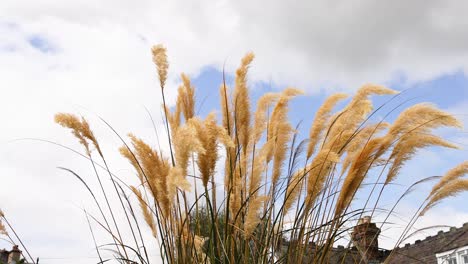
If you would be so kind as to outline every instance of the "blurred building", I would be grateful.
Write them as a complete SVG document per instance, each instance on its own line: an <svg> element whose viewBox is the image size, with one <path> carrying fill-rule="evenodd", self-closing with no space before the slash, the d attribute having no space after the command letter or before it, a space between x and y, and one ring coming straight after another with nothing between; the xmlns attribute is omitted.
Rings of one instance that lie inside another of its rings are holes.
<svg viewBox="0 0 468 264"><path fill-rule="evenodd" d="M378 244L380 230L375 223L372 223L370 217L363 217L352 230L351 237L352 242L349 247L340 246L332 248L327 258L329 264L352 264L356 263L365 264L378 264L382 263L395 264L468 264L468 222L459 228L452 227L448 232L440 231L435 235L426 237L424 240L418 240L413 244L407 244L403 246L392 250L381 249ZM316 243L310 242L304 251L303 263L313 263L315 254L318 251ZM295 248L293 243L298 243L293 241L283 241L282 250L284 255L289 245Z"/></svg>
<svg viewBox="0 0 468 264"><path fill-rule="evenodd" d="M435 235L426 237L424 240L416 240L414 244L407 244L394 250L393 256L388 263L394 264L401 263L414 263L437 264L468 264L468 223L464 223L462 227L458 228L452 227L448 232L440 231Z"/></svg>
<svg viewBox="0 0 468 264"><path fill-rule="evenodd" d="M21 252L18 247L18 246L15 245L10 251L3 249L4 250L0 250L0 264L18 264L21 259Z"/></svg>

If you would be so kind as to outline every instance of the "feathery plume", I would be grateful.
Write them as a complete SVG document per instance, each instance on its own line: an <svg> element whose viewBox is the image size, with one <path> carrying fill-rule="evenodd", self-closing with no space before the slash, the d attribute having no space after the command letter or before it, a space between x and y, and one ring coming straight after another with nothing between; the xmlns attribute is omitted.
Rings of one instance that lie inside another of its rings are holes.
<svg viewBox="0 0 468 264"><path fill-rule="evenodd" d="M140 183L144 185L146 182L146 180L144 178L143 171L141 170L137 160L130 150L126 147L128 146L123 146L119 148L119 150L120 154L129 161L132 166L133 167L134 167L137 172L137 175L140 181Z"/></svg>
<svg viewBox="0 0 468 264"><path fill-rule="evenodd" d="M254 158L252 170L250 174L249 183L249 194L250 196L254 196L258 195L260 187L262 177L262 173L266 171L267 167L266 162L267 154L272 151L271 150L274 146L274 141L267 141L262 147L259 152L255 155L255 160Z"/></svg>
<svg viewBox="0 0 468 264"><path fill-rule="evenodd" d="M372 102L368 98L371 94L381 95L394 94L398 92L378 85L366 84L360 88L347 106L340 112L334 115L330 120L334 124L329 130L328 139L324 147L331 149L339 154L342 154L341 150L349 141L349 140L354 134L357 128L365 119L368 114L372 111L373 107Z"/></svg>
<svg viewBox="0 0 468 264"><path fill-rule="evenodd" d="M278 126L285 125L285 123L288 123L287 112L288 114L288 103L293 97L304 93L300 90L295 88L286 88L279 96L279 98L273 109L270 119L267 137L267 140L277 140L275 138L278 134ZM268 156L267 161L271 160L271 152Z"/></svg>
<svg viewBox="0 0 468 264"><path fill-rule="evenodd" d="M265 196L257 196L250 198L253 200L249 200L249 204L247 210L245 218L244 227L244 236L247 238L251 236L256 227L260 222L261 220L259 215L259 211L262 207L263 202L268 198Z"/></svg>
<svg viewBox="0 0 468 264"><path fill-rule="evenodd" d="M380 85L370 84L365 84L358 90L356 94L353 98L352 104L355 104L363 100L367 99L367 97L373 94L378 95L388 95L397 94L398 92Z"/></svg>
<svg viewBox="0 0 468 264"><path fill-rule="evenodd" d="M252 139L253 143L257 143L260 139L267 126L267 120L266 113L268 109L274 102L278 100L280 94L276 93L267 93L260 97L260 98L257 103L257 107L254 116L254 122Z"/></svg>
<svg viewBox="0 0 468 264"><path fill-rule="evenodd" d="M285 200L283 210L284 210L284 214L287 214L290 209L291 209L293 204L295 203L298 198L300 193L301 193L302 182L304 182L309 174L312 164L308 164L307 166L303 168L296 171L291 177L291 179L287 187L285 195Z"/></svg>
<svg viewBox="0 0 468 264"><path fill-rule="evenodd" d="M283 164L284 160L285 160L288 147L288 142L290 141L293 130L288 120L287 114L288 112L288 102L295 96L302 94L302 91L294 88L287 88L281 95L278 101L273 110L271 118L271 127L268 132L269 134L268 140L273 140L275 143L273 151L268 155L267 153L267 161L270 161L273 157L273 163L272 184L275 185L279 178Z"/></svg>
<svg viewBox="0 0 468 264"><path fill-rule="evenodd" d="M309 135L309 143L307 149L307 154L306 158L309 159L315 151L316 146L321 139L323 132L326 127L327 122L331 115L332 110L338 102L348 97L347 95L342 93L336 93L327 98L320 108L319 108L317 112L314 120L311 127Z"/></svg>
<svg viewBox="0 0 468 264"><path fill-rule="evenodd" d="M182 111L184 115L186 121L187 121L192 118L195 114L195 90L191 83L191 82L188 76L182 73L181 77L183 82L183 86L184 91L182 99Z"/></svg>
<svg viewBox="0 0 468 264"><path fill-rule="evenodd" d="M74 115L66 113L59 113L57 114L56 114L54 119L56 123L57 123L63 127L65 127L71 129L73 134L85 148L87 154L90 155L90 150L89 145L84 136L82 135L81 130L81 123L78 118Z"/></svg>
<svg viewBox="0 0 468 264"><path fill-rule="evenodd" d="M121 148L122 153L136 169L137 173L141 173L140 177L143 184L147 186L156 200L160 202L161 206L166 213L168 211L171 204L170 200L167 196L168 175L170 167L168 161L161 158L156 151L143 141L132 134L128 134L129 138L131 139L135 157L131 154L123 150L124 148L128 150L125 146ZM130 157L126 157L130 154Z"/></svg>
<svg viewBox="0 0 468 264"><path fill-rule="evenodd" d="M434 135L428 134L415 133L411 133L404 136L395 146L389 159L393 159L393 163L389 170L385 183L385 185L393 181L404 164L407 161L415 154L417 150L425 147L434 146L438 146L457 149L457 146L446 141Z"/></svg>
<svg viewBox="0 0 468 264"><path fill-rule="evenodd" d="M203 147L200 141L197 136L197 132L193 124L189 123L185 125L178 128L174 135L173 140L174 149L176 161L177 166L182 170L182 174L185 175L187 174L187 168L189 159L191 153L205 153Z"/></svg>
<svg viewBox="0 0 468 264"><path fill-rule="evenodd" d="M241 66L237 69L235 78L234 101L234 120L239 139L240 146L246 154L249 139L250 127L250 100L248 92L247 81L247 75L248 69L250 65L254 58L254 53L249 53L244 56L241 62Z"/></svg>
<svg viewBox="0 0 468 264"><path fill-rule="evenodd" d="M236 149L233 147L229 148L226 148L225 170L224 184L226 190L230 190L232 186L232 185L235 181L234 172L236 169L236 161L235 163L236 155Z"/></svg>
<svg viewBox="0 0 468 264"><path fill-rule="evenodd" d="M136 196L139 202L140 207L142 211L145 221L150 228L154 237L157 238L157 236L156 225L152 214L148 204L143 198L141 193L138 189L133 186L130 186L131 189Z"/></svg>
<svg viewBox="0 0 468 264"><path fill-rule="evenodd" d="M258 211L260 208L263 202L267 200L267 196L259 196L261 189L262 174L266 171L267 167L266 163L266 159L267 155L274 146L274 141L267 141L262 147L255 157L249 179L248 194L249 203L248 205L244 227L246 237L250 236L251 233L260 220L259 219Z"/></svg>
<svg viewBox="0 0 468 264"><path fill-rule="evenodd" d="M90 141L91 141L101 157L103 156L103 155L97 140L94 135L94 134L90 128L89 124L85 118L83 116L81 119L81 132L85 138L86 138Z"/></svg>
<svg viewBox="0 0 468 264"><path fill-rule="evenodd" d="M162 106L165 110L170 128L170 132L172 137L174 137L174 135L181 124L181 117L183 106L183 99L185 92L182 86L180 86L178 90L178 94L175 108L173 112L170 111L169 108Z"/></svg>
<svg viewBox="0 0 468 264"><path fill-rule="evenodd" d="M322 190L326 179L332 169L334 164L339 162L339 156L335 153L328 149L322 149L316 156L312 162L306 167L308 175L307 188L306 202L308 206L312 206L316 199Z"/></svg>
<svg viewBox="0 0 468 264"><path fill-rule="evenodd" d="M153 61L157 67L158 77L159 75L160 85L161 89L164 89L167 77L168 69L169 65L166 53L166 49L163 45L159 44L152 47L152 51Z"/></svg>
<svg viewBox="0 0 468 264"><path fill-rule="evenodd" d="M232 109L229 109L229 105L228 103L230 98L229 97L228 93L229 89L226 85L222 84L220 87L220 102L221 106L222 124L228 133L229 134L231 134L232 130L233 122L233 118Z"/></svg>
<svg viewBox="0 0 468 264"><path fill-rule="evenodd" d="M461 123L455 117L428 104L422 103L410 107L401 113L390 128L385 139L382 143L381 149L387 148L391 145L393 140L398 141L393 150L391 157L393 160L393 164L387 176L386 185L395 178L403 164L415 153L417 149L429 146L439 146L451 148L456 148L458 147L436 136L429 134L431 129L438 128L443 126L450 127L462 127Z"/></svg>
<svg viewBox="0 0 468 264"><path fill-rule="evenodd" d="M72 114L66 113L57 113L54 118L55 122L64 127L71 129L74 136L79 139L79 141L85 148L87 155L90 155L91 151L90 152L89 144L87 140L91 141L94 146L100 155L102 156L101 150L96 138L91 130L87 121L82 116L81 120L76 116Z"/></svg>
<svg viewBox="0 0 468 264"><path fill-rule="evenodd" d="M362 146L364 146L376 135L382 131L390 126L389 123L383 122L375 124L366 126L356 133L350 142L347 144L346 149L347 153L346 157L343 161L342 168L342 174L344 174L351 164L352 161L360 154Z"/></svg>
<svg viewBox="0 0 468 264"><path fill-rule="evenodd" d="M172 203L173 200L177 193L177 189L181 188L181 190L190 192L191 188L191 184L188 182L182 169L181 168L176 166L177 167L171 167L169 172L168 179L168 186L167 195Z"/></svg>
<svg viewBox="0 0 468 264"><path fill-rule="evenodd" d="M397 135L405 133L416 129L420 132L426 132L434 128L443 127L441 126L461 128L462 126L461 122L451 115L445 112L440 110L429 104L425 103L420 103L422 104L417 104L408 108L401 113L390 128L388 133L392 135Z"/></svg>
<svg viewBox="0 0 468 264"><path fill-rule="evenodd" d="M373 138L381 132L388 128L390 124L386 122L379 122L381 123L371 124L365 126L357 132L354 135L352 139L346 146L346 151L351 153L357 151L371 139Z"/></svg>
<svg viewBox="0 0 468 264"><path fill-rule="evenodd" d="M443 186L452 181L464 176L464 175L468 174L468 161L464 161L455 167L449 170L432 189L430 195L431 196L433 195L440 190Z"/></svg>
<svg viewBox="0 0 468 264"><path fill-rule="evenodd" d="M425 208L421 211L420 216L424 215L424 214L442 200L446 198L455 196L461 192L468 191L468 179L456 179L449 182L440 188L432 197L429 201Z"/></svg>
<svg viewBox="0 0 468 264"><path fill-rule="evenodd" d="M139 162L140 166L142 167L143 171L146 175L151 181L159 178L163 178L163 176L167 174L168 170L168 166L166 162L159 157L157 151L147 144L141 139L137 137L130 133L128 136L131 139L132 145L134 149L134 153ZM133 162L130 163L133 164Z"/></svg>
<svg viewBox="0 0 468 264"><path fill-rule="evenodd" d="M232 139L228 134L224 127L220 126L216 126L216 133L219 141L227 148L234 148L235 145Z"/></svg>
<svg viewBox="0 0 468 264"><path fill-rule="evenodd" d="M235 163L232 172L232 183L233 184L229 183L229 180L230 179L225 179L225 183L228 188L226 189L231 192L230 193L230 211L232 215L237 215L241 208L242 201L242 197L241 193L243 185L241 178L239 167L239 163ZM226 178L230 176L226 175Z"/></svg>
<svg viewBox="0 0 468 264"><path fill-rule="evenodd" d="M336 208L335 215L340 215L348 206L351 202L356 192L361 185L371 165L376 158L375 154L379 148L381 139L380 138L376 138L369 141L363 148L360 152L358 156L353 160L352 164L347 176L345 178L340 193L339 197L336 204Z"/></svg>
<svg viewBox="0 0 468 264"><path fill-rule="evenodd" d="M197 152L197 164L200 171L203 184L206 187L210 178L212 177L215 171L216 162L218 159L218 148L217 144L218 134L218 128L216 123L215 114L211 112L203 122L197 118L193 118L189 121L191 125L195 128L197 132L197 136L203 148L203 152Z"/></svg>

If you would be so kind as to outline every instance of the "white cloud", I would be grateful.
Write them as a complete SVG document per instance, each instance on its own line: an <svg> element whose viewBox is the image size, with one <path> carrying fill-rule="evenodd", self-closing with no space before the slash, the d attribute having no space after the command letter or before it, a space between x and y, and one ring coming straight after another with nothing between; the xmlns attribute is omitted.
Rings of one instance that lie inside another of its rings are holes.
<svg viewBox="0 0 468 264"><path fill-rule="evenodd" d="M129 1L78 1L68 2L48 0L30 2L26 1L6 0L2 9L5 17L40 31L46 32L59 41L73 40L77 46L86 41L82 39L84 33L78 26L100 35L95 41L121 34L117 46L142 38L146 46L158 42L164 42L170 49L174 71L198 72L202 66L214 65L220 68L226 59L228 68L232 70L239 60L239 56L249 50L256 52L258 56L253 72L253 78L267 81L271 79L280 83L304 86L316 90L323 85L351 88L368 81L386 82L402 73L411 81L428 80L444 74L467 69L468 47L468 38L465 33L468 21L463 11L468 4L455 0L440 2L414 1L394 1L387 3L369 1L286 2L282 1L205 1L194 3L182 1L139 1L139 5ZM118 54L135 55L122 48ZM72 48L64 46L65 51Z"/></svg>

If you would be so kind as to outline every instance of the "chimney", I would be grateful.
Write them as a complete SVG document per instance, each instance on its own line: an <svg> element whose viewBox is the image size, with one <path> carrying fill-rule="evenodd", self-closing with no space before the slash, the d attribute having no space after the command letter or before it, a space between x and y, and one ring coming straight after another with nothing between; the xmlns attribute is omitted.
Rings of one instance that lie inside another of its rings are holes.
<svg viewBox="0 0 468 264"><path fill-rule="evenodd" d="M354 246L358 249L360 253L364 263L372 263L379 259L378 237L380 233L380 229L376 227L376 223L371 223L371 219L368 215L359 220L356 226L355 226L351 235Z"/></svg>
<svg viewBox="0 0 468 264"><path fill-rule="evenodd" d="M20 261L21 256L21 252L16 244L10 252L9 251L8 262L6 263L16 263Z"/></svg>

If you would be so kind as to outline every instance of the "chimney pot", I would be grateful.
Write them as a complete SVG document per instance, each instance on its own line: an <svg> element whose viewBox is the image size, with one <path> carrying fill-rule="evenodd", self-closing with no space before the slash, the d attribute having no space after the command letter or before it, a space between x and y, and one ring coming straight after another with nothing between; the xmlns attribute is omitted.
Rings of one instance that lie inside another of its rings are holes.
<svg viewBox="0 0 468 264"><path fill-rule="evenodd" d="M21 252L18 247L17 245L14 245L12 249L9 254L8 258L8 262L6 263L15 263L19 262L19 261L21 257Z"/></svg>
<svg viewBox="0 0 468 264"><path fill-rule="evenodd" d="M357 226L355 226L351 235L353 244L358 250L361 254L364 262L367 263L370 261L377 260L379 256L378 237L380 233L380 229L372 222L370 216L366 216L358 220Z"/></svg>

